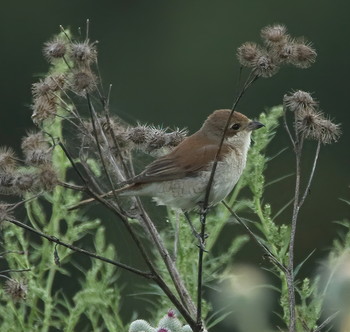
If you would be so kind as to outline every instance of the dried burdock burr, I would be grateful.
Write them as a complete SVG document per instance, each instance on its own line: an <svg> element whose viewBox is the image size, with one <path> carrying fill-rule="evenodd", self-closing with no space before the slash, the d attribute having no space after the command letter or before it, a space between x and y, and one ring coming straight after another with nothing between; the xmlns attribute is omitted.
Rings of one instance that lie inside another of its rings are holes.
<svg viewBox="0 0 350 332"><path fill-rule="evenodd" d="M43 53L45 57L49 62L53 62L54 60L59 59L64 57L67 51L67 42L64 40L60 38L56 38L50 41L49 41L44 44Z"/></svg>

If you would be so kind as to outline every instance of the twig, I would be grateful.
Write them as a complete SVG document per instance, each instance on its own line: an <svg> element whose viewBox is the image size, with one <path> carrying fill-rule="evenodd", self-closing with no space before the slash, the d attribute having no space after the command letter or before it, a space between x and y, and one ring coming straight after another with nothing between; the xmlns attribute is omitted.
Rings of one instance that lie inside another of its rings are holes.
<svg viewBox="0 0 350 332"><path fill-rule="evenodd" d="M188 291L185 286L183 281L169 253L165 247L161 238L155 226L145 210L139 198L137 198L138 205L140 210L140 217L143 222L144 223L154 242L158 251L160 254L165 264L177 291L183 303L191 315L195 316L196 312L195 306Z"/></svg>
<svg viewBox="0 0 350 332"><path fill-rule="evenodd" d="M237 105L247 89L258 79L258 76L253 74L253 72L251 72L241 90L238 94L231 108L231 112L226 122L223 132L214 161L212 167L206 190L204 199L201 211L200 216L201 227L200 238L201 243L199 247L198 266L197 291L197 324L200 324L201 320L202 312L202 299L203 259L205 239L206 217L208 210L208 206L211 188L213 183L219 157L223 144L227 130L235 109Z"/></svg>
<svg viewBox="0 0 350 332"><path fill-rule="evenodd" d="M314 330L312 331L315 332L319 332L332 321L338 316L341 311L339 310L338 310L326 319Z"/></svg>
<svg viewBox="0 0 350 332"><path fill-rule="evenodd" d="M283 100L283 121L284 127L287 133L294 148L295 150L295 141L291 133L288 125L287 120L286 114L287 114L285 103Z"/></svg>
<svg viewBox="0 0 350 332"><path fill-rule="evenodd" d="M321 143L322 142L318 141L312 168L307 185L305 189L305 191L300 201L299 202L299 208L302 206L309 192L314 175L318 159L321 145Z"/></svg>
<svg viewBox="0 0 350 332"><path fill-rule="evenodd" d="M9 273L15 273L19 272L18 273L31 271L31 269L29 268L25 269L9 269L0 271L0 274Z"/></svg>
<svg viewBox="0 0 350 332"><path fill-rule="evenodd" d="M85 255L105 262L126 270L133 273L144 277L148 279L154 279L154 275L151 273L142 271L127 265L107 258L70 244L64 242L54 236L46 234L35 229L30 226L23 223L15 219L7 219L7 221L13 224L33 233L52 242L53 242Z"/></svg>
<svg viewBox="0 0 350 332"><path fill-rule="evenodd" d="M273 254L259 239L243 221L231 208L225 201L222 201L223 204L228 210L245 229L254 241L264 250L266 254L273 263L280 268L283 272L287 273L287 268L280 262L278 260Z"/></svg>

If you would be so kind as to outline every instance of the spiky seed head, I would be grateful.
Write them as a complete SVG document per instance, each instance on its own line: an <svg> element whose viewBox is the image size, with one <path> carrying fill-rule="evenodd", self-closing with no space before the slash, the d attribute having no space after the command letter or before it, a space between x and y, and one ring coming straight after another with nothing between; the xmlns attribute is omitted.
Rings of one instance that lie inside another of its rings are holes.
<svg viewBox="0 0 350 332"><path fill-rule="evenodd" d="M31 150L45 149L45 150L49 148L49 145L47 141L41 132L28 132L26 136L22 139L22 142L21 147L23 152L26 153L26 151Z"/></svg>
<svg viewBox="0 0 350 332"><path fill-rule="evenodd" d="M37 180L36 184L39 190L42 190L50 192L51 191L55 188L58 182L58 178L56 172L51 165L47 164L42 166L38 168Z"/></svg>
<svg viewBox="0 0 350 332"><path fill-rule="evenodd" d="M16 157L15 153L12 148L6 147L0 147L0 170L5 171L13 170L15 167L17 163L16 161Z"/></svg>
<svg viewBox="0 0 350 332"><path fill-rule="evenodd" d="M148 135L149 133L148 127L142 125L138 125L138 126L131 128L128 131L127 138L133 142L135 144L140 145L145 143Z"/></svg>
<svg viewBox="0 0 350 332"><path fill-rule="evenodd" d="M67 49L67 42L59 38L56 38L50 41L49 41L44 44L43 53L46 59L50 62L54 61L54 60L62 58L65 56Z"/></svg>
<svg viewBox="0 0 350 332"><path fill-rule="evenodd" d="M59 90L64 90L66 86L66 76L63 74L54 74L47 76L43 81L42 79L37 82L32 84L32 93L34 97L34 98L47 97L53 98L54 97L53 93Z"/></svg>
<svg viewBox="0 0 350 332"><path fill-rule="evenodd" d="M253 67L257 58L261 56L262 52L260 47L255 43L251 42L246 42L237 49L237 57L241 65L245 67Z"/></svg>
<svg viewBox="0 0 350 332"><path fill-rule="evenodd" d="M149 128L151 129L147 138L146 143L146 151L148 152L154 150L159 149L165 146L166 145L166 141L165 132L162 130L155 128Z"/></svg>
<svg viewBox="0 0 350 332"><path fill-rule="evenodd" d="M297 129L305 138L313 140L319 141L324 144L330 144L334 142L337 142L341 134L340 126L339 124L335 124L330 120L325 118L321 112L315 112L309 111L302 114L298 117L297 122Z"/></svg>
<svg viewBox="0 0 350 332"><path fill-rule="evenodd" d="M57 110L56 102L54 97L44 96L40 96L42 97L35 98L34 101L33 105L31 107L33 111L32 115L31 117L34 123L39 124L44 121L48 119L52 119L56 116Z"/></svg>
<svg viewBox="0 0 350 332"><path fill-rule="evenodd" d="M316 60L317 53L316 53L315 49L312 48L311 44L304 41L304 42L295 43L294 47L294 51L293 54L290 59L290 62L297 67L302 68L307 68L311 66Z"/></svg>
<svg viewBox="0 0 350 332"><path fill-rule="evenodd" d="M33 173L31 173L17 172L14 177L13 184L14 188L20 193L25 193L31 190L32 190L35 180L35 174Z"/></svg>
<svg viewBox="0 0 350 332"><path fill-rule="evenodd" d="M14 172L10 172L0 172L0 194L7 195L17 194L16 193L16 189L14 186L14 178L15 180Z"/></svg>
<svg viewBox="0 0 350 332"><path fill-rule="evenodd" d="M72 43L71 46L71 51L70 53L72 58L77 64L82 65L89 66L89 65L97 60L97 56L96 41L95 43L91 43L88 41L86 41L81 43L82 42Z"/></svg>
<svg viewBox="0 0 350 332"><path fill-rule="evenodd" d="M310 93L300 90L298 90L293 93L289 95L285 95L283 101L286 108L293 112L304 112L309 110L311 111L315 110L318 106L318 103L312 97Z"/></svg>
<svg viewBox="0 0 350 332"><path fill-rule="evenodd" d="M172 132L168 133L165 134L166 138L166 145L170 147L175 147L183 141L187 135L187 130L183 130L177 129Z"/></svg>
<svg viewBox="0 0 350 332"><path fill-rule="evenodd" d="M22 301L25 300L28 292L28 288L26 283L22 281L18 281L13 279L10 279L6 281L5 286L5 292L11 297L14 302Z"/></svg>
<svg viewBox="0 0 350 332"><path fill-rule="evenodd" d="M254 73L258 76L267 78L272 76L277 73L279 69L278 65L275 64L274 58L267 54L264 54L255 59L254 63L253 68Z"/></svg>
<svg viewBox="0 0 350 332"><path fill-rule="evenodd" d="M11 205L0 201L0 228L2 224L2 223L7 220L12 218L12 211L10 209Z"/></svg>
<svg viewBox="0 0 350 332"><path fill-rule="evenodd" d="M287 36L286 32L287 32L286 26L278 24L274 24L276 25L267 26L261 29L261 36L264 41L267 45L282 43L286 40Z"/></svg>
<svg viewBox="0 0 350 332"><path fill-rule="evenodd" d="M86 92L91 92L95 90L97 84L97 80L96 76L89 70L83 69L82 70L78 70L74 71L70 84L71 88L77 95L84 96Z"/></svg>

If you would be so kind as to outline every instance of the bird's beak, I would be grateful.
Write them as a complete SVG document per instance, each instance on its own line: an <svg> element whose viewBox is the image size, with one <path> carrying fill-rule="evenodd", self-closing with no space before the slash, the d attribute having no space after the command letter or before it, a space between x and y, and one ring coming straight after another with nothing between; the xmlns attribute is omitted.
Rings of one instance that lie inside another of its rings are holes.
<svg viewBox="0 0 350 332"><path fill-rule="evenodd" d="M260 128L265 126L265 125L257 121L252 121L248 124L247 129L252 131Z"/></svg>

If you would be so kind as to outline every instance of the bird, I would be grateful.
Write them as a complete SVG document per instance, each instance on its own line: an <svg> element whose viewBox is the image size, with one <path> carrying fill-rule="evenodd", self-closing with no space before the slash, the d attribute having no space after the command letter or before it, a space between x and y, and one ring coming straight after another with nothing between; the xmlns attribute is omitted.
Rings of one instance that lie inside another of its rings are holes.
<svg viewBox="0 0 350 332"><path fill-rule="evenodd" d="M125 186L113 192L119 196L151 196L158 205L165 205L169 207L182 210L186 212L197 209L203 204L213 164L217 154L227 121L230 119L221 149L217 159L217 166L209 196L208 207L213 206L222 201L232 190L241 176L246 165L248 150L250 146L252 131L264 127L262 123L251 120L243 114L235 110L230 118L231 109L219 109L210 114L198 131L186 138L169 153L153 161L138 175L124 182ZM94 199L90 199L82 202L89 202Z"/></svg>

